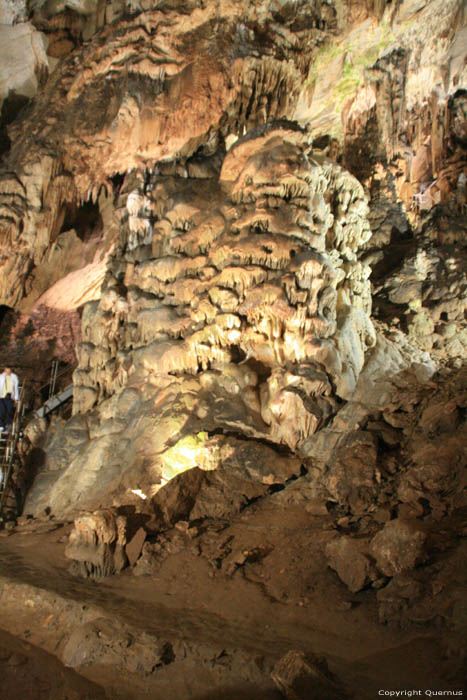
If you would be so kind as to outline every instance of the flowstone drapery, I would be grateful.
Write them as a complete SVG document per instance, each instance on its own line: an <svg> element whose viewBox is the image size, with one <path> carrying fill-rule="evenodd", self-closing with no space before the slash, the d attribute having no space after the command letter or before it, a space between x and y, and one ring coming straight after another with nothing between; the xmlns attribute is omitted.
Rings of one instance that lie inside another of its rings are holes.
<svg viewBox="0 0 467 700"><path fill-rule="evenodd" d="M304 133L294 125L285 123L249 133L226 153L217 179L187 178L136 170L125 176L117 206L121 230L119 244L112 256L100 301L87 304L83 314L83 341L78 347L79 366L74 375L74 423L87 420L90 439L60 475L48 498L53 510L92 506L103 499L121 503L137 489L150 496L175 473L164 469L164 451L188 435L205 432L208 441L193 451L188 463L180 461L179 472L190 467L215 468L220 460L211 443L228 442L230 433L243 440L267 441L300 454L301 445L332 418L342 403L352 395L367 352L376 342L369 316L371 304L368 267L357 259L358 248L370 238L364 192L357 180L334 163L314 161ZM274 481L275 465L267 465ZM53 449L49 461L56 463Z"/></svg>

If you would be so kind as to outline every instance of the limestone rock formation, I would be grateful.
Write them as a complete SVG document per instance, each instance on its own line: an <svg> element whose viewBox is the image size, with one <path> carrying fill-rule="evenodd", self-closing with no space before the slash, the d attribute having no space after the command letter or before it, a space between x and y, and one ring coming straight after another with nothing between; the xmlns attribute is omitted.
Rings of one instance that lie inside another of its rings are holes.
<svg viewBox="0 0 467 700"><path fill-rule="evenodd" d="M143 175L133 174L122 185L119 208L122 212L121 237L99 301L86 305L83 315L83 341L77 348L79 364L75 374L74 411L94 416L85 458L78 454L47 496L55 513L66 512L68 503L88 508L105 494L94 489L101 465L105 462L106 499L113 497L119 471L128 487L135 468L135 487L149 493L168 476L161 462L163 452L173 444L176 435L181 454L183 435L197 431L231 430L256 439L266 439L296 450L331 419L341 401L352 396L368 349L376 342L370 318L369 268L357 260L358 248L370 237L363 192L357 181L332 163L320 165L307 156L303 132L281 126L264 129L234 146L225 157L217 184L211 181L207 202L205 181L158 175L143 184ZM119 459L128 448L138 458L114 468L112 477L107 455L119 441ZM191 447L191 466L203 466L203 452L215 454L210 444ZM161 412L153 411L169 393L180 398ZM130 420L133 411L138 424Z"/></svg>
<svg viewBox="0 0 467 700"><path fill-rule="evenodd" d="M49 65L47 54L47 38L28 21L28 11L26 1L3 0L0 10L0 109L3 105L4 100L12 100L13 95L19 95L28 98L33 97L37 91L41 74L48 73Z"/></svg>
<svg viewBox="0 0 467 700"><path fill-rule="evenodd" d="M347 611L363 600L382 624L456 626L463 552L460 519L465 502L466 314L467 109L466 14L462 0L335 1L305 0L4 0L0 15L0 355L39 388L29 407L40 405L49 358L61 363L73 388L73 411L31 423L22 436L24 516L74 523L66 549L75 575L97 579L123 571L140 585L174 563L196 557L225 587L238 579L258 587L270 601L305 606L321 584ZM74 668L86 668L91 653L126 672L150 675L184 656L183 648L164 641L149 654L115 628L107 631L88 618L66 642L61 657ZM274 684L286 698L342 692L324 668L285 639L272 662L252 662L252 678ZM286 522L299 522L297 542L289 542ZM119 661L127 642L134 656L127 666Z"/></svg>
<svg viewBox="0 0 467 700"><path fill-rule="evenodd" d="M124 549L126 542L126 521L123 516L119 516L111 511L98 511L91 514L83 515L75 520L75 526L70 536L65 555L74 561L74 571L82 576L98 578L119 572L127 563L127 558Z"/></svg>
<svg viewBox="0 0 467 700"><path fill-rule="evenodd" d="M158 3L147 3L147 7L123 6L117 11L118 25L106 24L106 16L94 39L64 58L56 68L53 77L35 101L29 122L30 128L15 134L12 127L10 137L12 144L1 186L3 195L0 216L4 239L15 244L15 257L10 256L5 271L19 278L25 267L37 266L58 234L67 208L91 200L96 201L101 191L112 189L111 178L133 168L153 169L157 162L190 157L201 147L215 149L216 131L239 135L247 128L271 119L287 116L291 113L305 64L302 49L308 53L325 38L305 17L308 9L302 5L293 13L281 12L281 2L273 11L272 22L265 23L268 3L229 3L218 7L193 1L158 9ZM20 281L14 288L2 287L1 297L10 303L17 303L24 294L24 286ZM66 3L48 3L39 12L47 12L47 6L67 14ZM94 114L94 119L82 129L82 113ZM231 54L224 51L226 43L231 43ZM295 22L299 31L292 33L290 27Z"/></svg>

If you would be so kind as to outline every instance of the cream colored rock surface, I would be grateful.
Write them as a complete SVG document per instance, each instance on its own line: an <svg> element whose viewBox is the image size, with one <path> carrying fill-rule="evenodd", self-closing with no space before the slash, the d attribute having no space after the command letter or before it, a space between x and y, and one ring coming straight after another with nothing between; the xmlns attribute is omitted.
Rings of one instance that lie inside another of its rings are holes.
<svg viewBox="0 0 467 700"><path fill-rule="evenodd" d="M375 89L371 79L371 71L378 60L398 47L409 54L406 83L404 87L404 105L400 115L403 119L405 109L409 112L415 107L429 101L433 89L442 101L466 84L465 63L466 50L465 35L466 28L461 1L453 0L418 3L406 0L394 6L387 5L378 21L367 11L328 46L324 46L311 67L307 82L300 96L295 117L300 121L308 122L317 133L329 133L334 136L342 136L342 129L352 112L368 112L376 103ZM447 84L443 77L443 70L448 70L450 78ZM350 104L351 113L347 112Z"/></svg>
<svg viewBox="0 0 467 700"><path fill-rule="evenodd" d="M27 18L27 4L26 0L3 0L2 4L0 7L0 25L11 25L20 22L24 22Z"/></svg>
<svg viewBox="0 0 467 700"><path fill-rule="evenodd" d="M387 38L403 41L411 26L400 25L407 8L386 12L379 24L355 15L348 35L343 36L338 13L306 23L299 8L294 20L278 9L268 30L269 44L259 42L258 28L269 10L260 2L249 6L194 7L189 17L172 10L166 15L148 5L96 32L102 41L93 40L79 49L80 71L75 68L78 52L64 59L34 108L41 142L32 142L32 127L17 135L9 157L22 163L21 179L5 172L3 208L5 235L18 236L20 254L8 258L9 275L32 256L37 269L35 286L5 288L8 300L29 293L23 304L39 303L70 310L84 303L74 382L74 411L88 422L89 441L73 453L65 470L55 468L56 456L52 448L27 504L34 511L49 503L56 513L135 502L140 492L150 501L171 476L162 456L181 440L206 432L231 431L247 439L268 440L325 466L335 447L375 411L390 410L401 388L396 377L409 373L424 386L436 368L426 353L436 328L431 297L416 296L435 268L423 250L406 264L415 270L413 285L406 270L386 276L377 297L409 306L410 345L403 333L388 341L386 329L377 335L372 320L371 265L383 235L362 184L335 160L337 152L312 148L312 136L295 123L276 120L293 114L314 126L310 114L300 114L299 89L314 51L334 33L342 33L316 54L315 71L335 44L331 70L319 72L319 80L332 79L353 65L368 69L356 103L349 104L350 144L374 112L378 141L393 157L397 150L397 114L410 114L419 97L407 94L408 77L417 62ZM60 230L72 207L77 217L83 207L98 207L104 228L96 244L73 242L72 260L81 246L84 262L67 272L56 245L73 237ZM420 141L428 126L423 122L409 180L422 181L440 153L434 133L428 149ZM227 75L223 50L212 51L202 29L207 23L235 45L242 45ZM462 114L462 101L447 101L436 102L439 115ZM128 417L118 404L129 389L137 397ZM78 104L97 116L82 128L76 118ZM66 117L58 122L58 112L42 120L44 104L58 104ZM327 484L336 499L354 499L351 485L343 491ZM371 186L390 175L382 164L372 174ZM198 61L191 63L194 43L183 53L187 35L196 38ZM457 35L451 32L444 49L458 55ZM457 303L465 285L457 276L452 298ZM447 334L444 347L453 355L462 352ZM446 301L437 309L455 322L453 308ZM442 10L442 27L456 9L449 2ZM376 472L362 475L374 496ZM198 466L203 453L195 449L187 468ZM353 43L360 48L354 55L340 51ZM362 441L354 449L371 450L371 442ZM102 94L95 88L105 80L110 86ZM360 61L360 51L373 62L370 67ZM370 218L379 237L373 244ZM349 164L367 168L362 158ZM462 119L452 122L460 135ZM59 280L46 271L60 269ZM331 479L339 479L339 461ZM328 137L334 134L326 117Z"/></svg>
<svg viewBox="0 0 467 700"><path fill-rule="evenodd" d="M47 45L47 39L29 23L22 23L11 25L6 22L0 21L0 106L10 90L18 94L31 98L36 94L38 87L37 75L41 71L48 70L48 61L46 53ZM3 16L4 20L9 18Z"/></svg>
<svg viewBox="0 0 467 700"><path fill-rule="evenodd" d="M35 104L29 129L10 133L13 144L9 158L19 176L6 167L0 188L3 194L0 217L3 236L15 241L16 258L5 265L5 272L22 268L26 259L39 265L57 233L63 208L68 205L97 199L101 188L110 186L109 179L117 173L140 167L154 168L155 162L190 156L213 137L214 141L205 147L210 148L217 143L216 129L241 134L243 130L270 119L286 117L291 114L303 71L303 58L297 48L312 52L319 38L314 29L306 26L294 36L288 28L295 18L279 15L269 26L263 48L258 53L255 42L268 10L263 2L198 6L194 1L189 15L172 10L167 13L151 8L138 15L140 8L129 8L133 13L119 20L119 31L113 24L98 30L100 39L86 44L60 62L50 82ZM1 296L13 303L18 302L25 291L9 286ZM223 51L223 40L233 43L235 57L233 62ZM81 131L83 114L94 114L95 122ZM106 80L111 91L95 92L96 81ZM242 15L256 28L250 30L237 18ZM213 50L209 39L215 26L217 40ZM136 85L143 88L139 97L134 96ZM257 95L250 105L251 94Z"/></svg>
<svg viewBox="0 0 467 700"><path fill-rule="evenodd" d="M140 178L127 177L121 196L129 216L123 218L119 248L111 255L106 284L99 303L87 306L83 316L83 341L78 348L79 367L75 374L74 412L87 414L93 407L99 425L104 410L117 420L112 436L95 437L82 455L73 460L48 498L55 513L82 502L83 508L104 489L102 478L108 483L106 499L111 500L118 478L118 464L111 455L118 443L118 460L131 451L141 455L144 467L129 466L127 455L122 466L127 484L136 468L133 487L153 494L167 478L156 459L177 435L185 435L193 412L199 430L221 428L271 440L295 450L330 420L341 400L352 396L368 350L376 340L369 316L371 308L369 270L357 260L357 251L368 239L367 206L361 186L348 173L329 163L320 166L305 154L306 140L301 132L276 129L245 139L228 153L220 173L221 190L212 182L208 207L204 184L154 176L154 185L134 189ZM127 386L139 390L147 408L140 407L139 426L119 427L118 397ZM181 392L176 404L155 415L154 428L148 423L151 397L157 407L168 393ZM124 288L118 283L123 258L126 263ZM216 230L222 206L230 208ZM195 450L191 466L199 466Z"/></svg>

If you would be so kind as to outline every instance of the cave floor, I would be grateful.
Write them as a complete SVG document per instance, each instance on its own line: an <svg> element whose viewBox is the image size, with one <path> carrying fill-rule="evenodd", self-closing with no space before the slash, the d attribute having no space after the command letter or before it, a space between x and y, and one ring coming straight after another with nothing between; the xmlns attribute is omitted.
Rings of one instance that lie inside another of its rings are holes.
<svg viewBox="0 0 467 700"><path fill-rule="evenodd" d="M332 535L331 520L304 516L302 508L289 508L278 525L273 508L267 504L238 517L223 528L205 532L201 545L194 539L186 538L186 546L173 548L151 575L135 575L136 568L97 582L72 576L64 550L71 524L38 523L36 530L26 527L0 536L0 598L1 606L0 665L6 669L2 698L112 698L123 700L146 698L189 699L281 698L269 677L270 666L292 648L325 656L331 671L350 695L363 700L378 698L378 690L430 689L459 690L459 679L452 676L443 660L443 632L430 625L403 629L379 624L374 589L351 594L323 562L322 546ZM177 650L175 657L151 670L124 662L125 652L120 653L122 633L149 645L169 641ZM97 654L95 645L86 653L86 636L75 638L76 649L70 649L70 634L87 623L97 621L105 631L106 652ZM257 549L268 552L268 541L275 545L262 560L235 565L236 552ZM20 643L26 662L15 665L4 651ZM219 563L219 542L230 542L230 557ZM216 554L209 558L205 541ZM63 682L59 689L55 680L59 675ZM38 683L28 682L36 672ZM63 693L63 683L67 683L68 694ZM95 684L91 689L78 684Z"/></svg>

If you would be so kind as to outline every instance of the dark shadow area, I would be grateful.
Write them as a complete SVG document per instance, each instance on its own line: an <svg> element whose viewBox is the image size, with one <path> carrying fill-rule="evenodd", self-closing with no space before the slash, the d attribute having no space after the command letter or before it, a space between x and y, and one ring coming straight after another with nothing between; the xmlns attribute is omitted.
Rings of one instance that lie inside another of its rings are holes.
<svg viewBox="0 0 467 700"><path fill-rule="evenodd" d="M380 145L376 108L373 108L370 114L367 122L364 128L356 133L347 135L344 143L343 160L342 165L361 182L367 180L371 175L376 164L380 160L385 161L385 154L383 149Z"/></svg>
<svg viewBox="0 0 467 700"><path fill-rule="evenodd" d="M5 156L10 151L11 143L8 133L8 126L19 116L21 112L30 102L29 98L18 94L14 91L10 90L8 95L4 100L0 115L0 159Z"/></svg>
<svg viewBox="0 0 467 700"><path fill-rule="evenodd" d="M38 474L45 464L46 454L40 447L33 447L26 456L18 477L18 488L20 501L18 504L18 513L22 514L25 501L28 493Z"/></svg>
<svg viewBox="0 0 467 700"><path fill-rule="evenodd" d="M74 669L64 666L57 657L39 648L0 629L0 645L2 653L0 660L0 671L2 686L1 696L3 700L45 700L64 700L64 698L79 698L83 700L104 700L107 696L102 687L77 673Z"/></svg>
<svg viewBox="0 0 467 700"><path fill-rule="evenodd" d="M384 257L372 267L372 273L370 278L373 283L377 283L384 278L398 269L406 258L412 255L416 252L417 244L413 238L411 233L401 232L397 229L393 227L389 244L384 250Z"/></svg>
<svg viewBox="0 0 467 700"><path fill-rule="evenodd" d="M121 173L117 172L113 176L109 177L113 187L114 197L118 197L119 194L124 182L126 173Z"/></svg>
<svg viewBox="0 0 467 700"><path fill-rule="evenodd" d="M219 688L207 694L200 695L195 697L194 700L284 700L284 696L277 690L259 690L256 686L246 684L238 687Z"/></svg>
<svg viewBox="0 0 467 700"><path fill-rule="evenodd" d="M78 237L84 242L88 241L92 237L101 236L103 232L103 223L98 204L89 201L80 206L74 204L68 204L66 210L61 228L60 233L73 229L75 230Z"/></svg>
<svg viewBox="0 0 467 700"><path fill-rule="evenodd" d="M12 308L8 306L4 305L0 305L0 329L4 322L4 321L8 321L8 319L15 320L13 319L14 315L14 312ZM2 331L4 330L2 327Z"/></svg>
<svg viewBox="0 0 467 700"><path fill-rule="evenodd" d="M117 509L118 513L126 518L126 535L128 543L132 539L140 528L150 529L148 524L152 517L149 514L137 512L135 506L131 505L127 505L125 506L121 506Z"/></svg>

